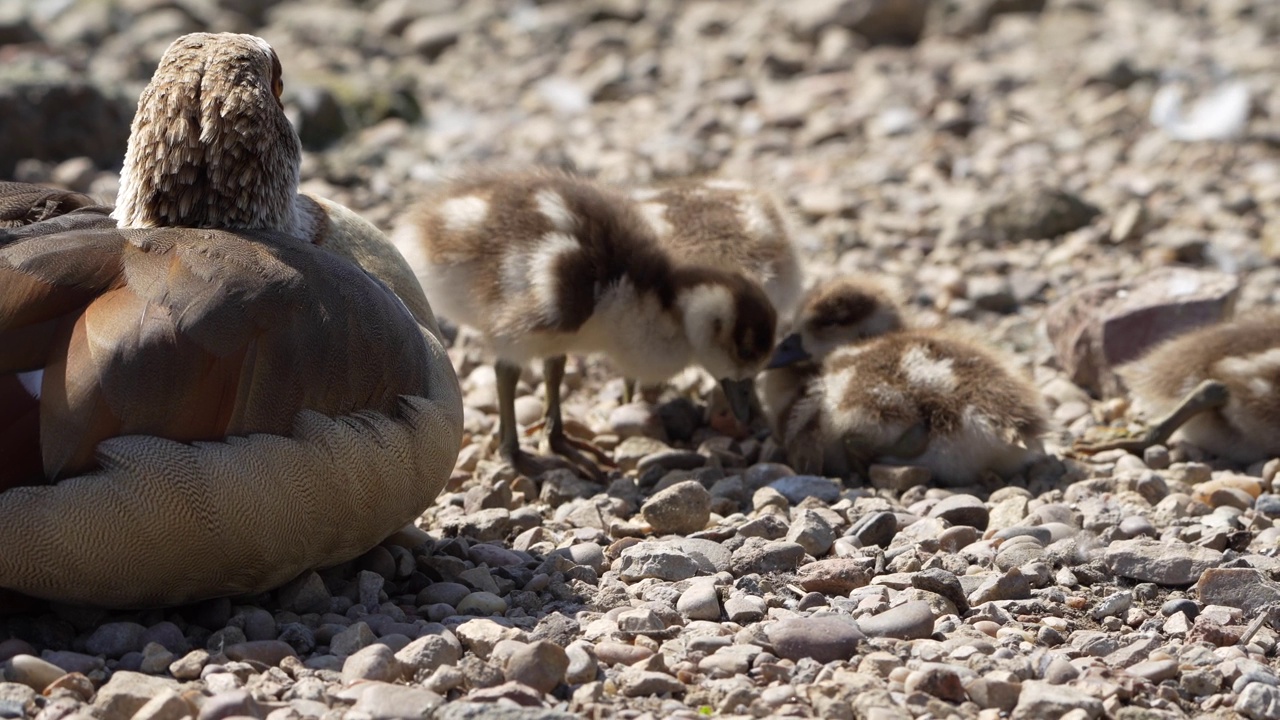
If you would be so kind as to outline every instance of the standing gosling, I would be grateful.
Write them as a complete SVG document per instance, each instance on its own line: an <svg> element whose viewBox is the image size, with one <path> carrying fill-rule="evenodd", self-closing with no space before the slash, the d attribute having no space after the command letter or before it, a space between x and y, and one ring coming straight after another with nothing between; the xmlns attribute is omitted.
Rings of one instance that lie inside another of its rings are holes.
<svg viewBox="0 0 1280 720"><path fill-rule="evenodd" d="M760 286L738 274L711 267L678 263L665 251L636 206L625 197L579 177L543 171L513 173L476 172L444 184L417 206L393 239L416 272L433 307L446 317L478 329L494 354L500 417L500 453L515 469L533 476L546 468L520 450L514 412L515 389L522 366L535 357L543 359L547 398L545 430L550 448L599 480L603 473L579 451L586 450L604 462L603 453L564 434L559 393L567 353L604 353L626 375L649 383L663 380L696 362L721 381L738 415L746 416L751 380L767 362L774 342L776 313Z"/></svg>
<svg viewBox="0 0 1280 720"><path fill-rule="evenodd" d="M970 485L987 472L1008 476L1029 462L1040 448L1038 438L1046 429L1044 406L1038 392L993 349L952 331L937 329L900 330L901 315L886 296L847 280L837 280L818 286L801 313L800 349L782 347L777 363L804 358L806 334L816 339L815 348L823 353L820 370L805 386L802 396L794 402L786 422L801 422L801 429L784 428L783 435L801 439L811 456L814 436L820 449L838 442L851 468L864 475L870 462L924 466L941 485ZM859 332L865 339L837 345L828 334L814 332L823 327Z"/></svg>
<svg viewBox="0 0 1280 720"><path fill-rule="evenodd" d="M784 218L774 199L764 192L742 182L720 179L684 179L632 190L630 194L668 253L679 263L705 265L744 275L761 286L780 317L789 317L802 291L803 274L798 253ZM624 385L624 401L629 402L635 393L634 383L629 380Z"/></svg>
<svg viewBox="0 0 1280 720"><path fill-rule="evenodd" d="M1135 409L1153 420L1148 431L1139 437L1076 445L1076 451L1091 453L1109 449L1123 449L1138 453L1151 446L1177 438L1235 463L1248 464L1280 456L1280 314L1268 313L1192 331L1166 341L1119 370L1133 394Z"/></svg>

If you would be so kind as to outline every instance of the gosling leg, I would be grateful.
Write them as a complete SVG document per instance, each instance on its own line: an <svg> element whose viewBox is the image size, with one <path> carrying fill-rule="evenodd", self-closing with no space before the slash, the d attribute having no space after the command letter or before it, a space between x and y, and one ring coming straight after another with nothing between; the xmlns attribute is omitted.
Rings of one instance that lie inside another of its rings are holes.
<svg viewBox="0 0 1280 720"><path fill-rule="evenodd" d="M1166 443L1177 430L1198 414L1225 406L1229 399L1229 390L1223 383L1213 380L1205 380L1183 398L1179 405L1168 414L1151 425L1145 433L1136 437L1090 443L1079 443L1073 448L1078 452L1084 454L1093 454L1108 450L1119 449L1134 453L1141 453L1148 447Z"/></svg>

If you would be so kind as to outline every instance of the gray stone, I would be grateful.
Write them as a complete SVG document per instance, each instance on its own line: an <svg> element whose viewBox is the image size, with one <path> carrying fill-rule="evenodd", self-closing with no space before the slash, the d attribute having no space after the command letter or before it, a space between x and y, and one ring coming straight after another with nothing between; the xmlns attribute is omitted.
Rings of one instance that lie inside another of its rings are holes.
<svg viewBox="0 0 1280 720"><path fill-rule="evenodd" d="M693 620L719 621L721 612L719 598L715 586L710 582L695 582L681 594L675 607L686 619Z"/></svg>
<svg viewBox="0 0 1280 720"><path fill-rule="evenodd" d="M301 615L311 613L324 613L330 609L331 601L331 596L319 575L314 572L307 572L291 581L279 590L278 599L281 607Z"/></svg>
<svg viewBox="0 0 1280 720"><path fill-rule="evenodd" d="M374 644L363 648L348 657L343 664L342 675L344 683L351 683L360 680L372 680L384 682L395 682L403 677L405 669L388 646L381 644Z"/></svg>
<svg viewBox="0 0 1280 720"><path fill-rule="evenodd" d="M1210 568L1202 574L1197 584L1198 598L1201 605L1222 605L1238 608L1247 616L1255 615L1268 605L1280 602L1280 584L1267 578L1258 570L1251 568Z"/></svg>
<svg viewBox="0 0 1280 720"><path fill-rule="evenodd" d="M670 581L684 580L697 575L701 569L697 560L675 547L656 542L646 542L629 547L623 551L616 565L620 578L627 582L648 578Z"/></svg>
<svg viewBox="0 0 1280 720"><path fill-rule="evenodd" d="M772 482L768 486L783 495L792 505L796 505L808 497L813 497L826 504L834 503L839 497L840 488L837 482L827 478L807 475L794 475L780 478Z"/></svg>
<svg viewBox="0 0 1280 720"><path fill-rule="evenodd" d="M428 634L414 640L395 654L396 659L406 668L406 674L423 680L442 665L456 665L461 659L462 651L460 643L454 638L440 634Z"/></svg>
<svg viewBox="0 0 1280 720"><path fill-rule="evenodd" d="M659 535L674 534L689 534L705 529L710 516L711 498L710 492L697 480L688 480L671 486L654 494L641 508L641 514L644 520L650 524L654 533Z"/></svg>
<svg viewBox="0 0 1280 720"><path fill-rule="evenodd" d="M823 663L839 660L848 660L857 652L858 644L867 637L850 618L832 615L785 619L775 623L766 630L767 638L778 656L795 661L807 658Z"/></svg>
<svg viewBox="0 0 1280 720"><path fill-rule="evenodd" d="M1081 720L1097 720L1103 716L1104 709L1101 701L1081 690L1073 688L1041 681L1027 681L1022 683L1018 702L1011 715L1013 720L1040 720L1044 718L1061 717L1078 710Z"/></svg>
<svg viewBox="0 0 1280 720"><path fill-rule="evenodd" d="M799 512L790 527L786 539L799 545L804 548L805 552L815 557L821 557L827 554L836 538L835 531L823 516L814 510L804 509Z"/></svg>
<svg viewBox="0 0 1280 720"><path fill-rule="evenodd" d="M86 651L95 655L99 655L112 659L117 659L129 652L140 651L143 647L142 638L146 631L145 627L139 624L130 622L113 622L103 624L96 629L85 642Z"/></svg>
<svg viewBox="0 0 1280 720"><path fill-rule="evenodd" d="M1105 552L1105 562L1111 571L1123 577L1168 586L1188 585L1198 580L1203 573L1221 562L1222 553L1211 549L1176 541L1163 542L1147 538L1134 539L1112 542Z"/></svg>
<svg viewBox="0 0 1280 720"><path fill-rule="evenodd" d="M92 703L95 714L104 720L110 718L128 719L140 710L151 698L168 690L177 691L180 687L175 679L147 675L134 672L117 670L99 690Z"/></svg>
<svg viewBox="0 0 1280 720"><path fill-rule="evenodd" d="M769 541L756 537L750 537L733 553L732 573L737 576L753 573L763 574L777 572L793 572L801 563L805 555L805 549L796 543L785 541Z"/></svg>
<svg viewBox="0 0 1280 720"><path fill-rule="evenodd" d="M5 661L0 667L0 678L12 683L19 683L27 686L40 693L51 683L65 674L61 668L40 658L25 654L19 654Z"/></svg>
<svg viewBox="0 0 1280 720"><path fill-rule="evenodd" d="M965 494L956 494L944 498L934 505L928 516L945 520L952 525L963 525L976 528L981 531L986 529L989 521L989 511L983 502L974 496Z"/></svg>
<svg viewBox="0 0 1280 720"><path fill-rule="evenodd" d="M907 640L927 638L933 634L934 620L934 613L928 602L916 600L907 602L875 615L858 619L857 624L860 630L870 637L903 639Z"/></svg>
<svg viewBox="0 0 1280 720"><path fill-rule="evenodd" d="M1253 683L1246 686L1237 699L1234 706L1234 710L1243 716L1252 720L1280 720L1280 688L1262 683Z"/></svg>
<svg viewBox="0 0 1280 720"><path fill-rule="evenodd" d="M564 681L569 665L569 660L565 650L549 641L536 641L518 648L507 660L505 666L505 676L508 681L518 682L544 693L549 693Z"/></svg>

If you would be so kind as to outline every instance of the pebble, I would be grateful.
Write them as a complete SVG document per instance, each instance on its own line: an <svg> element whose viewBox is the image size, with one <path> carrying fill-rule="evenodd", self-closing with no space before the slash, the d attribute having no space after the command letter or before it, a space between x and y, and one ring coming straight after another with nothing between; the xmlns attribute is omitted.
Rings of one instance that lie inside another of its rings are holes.
<svg viewBox="0 0 1280 720"><path fill-rule="evenodd" d="M689 534L702 530L710 518L711 494L702 484L694 480L688 480L671 486L654 494L641 508L641 514L656 535L679 534Z"/></svg>
<svg viewBox="0 0 1280 720"><path fill-rule="evenodd" d="M682 592L676 605L676 610L689 620L719 621L721 611L719 597L714 585L708 582L693 583L689 588Z"/></svg>
<svg viewBox="0 0 1280 720"><path fill-rule="evenodd" d="M802 618L793 618L780 621L767 629L768 640L779 657L795 661L809 658L822 663L849 659L857 652L859 645L867 637L859 625L846 618L835 616L815 616Z"/></svg>
<svg viewBox="0 0 1280 720"><path fill-rule="evenodd" d="M906 640L927 638L932 635L935 617L932 609L926 601L910 601L871 616L859 618L857 623L860 630L869 637L884 638L894 638Z"/></svg>
<svg viewBox="0 0 1280 720"><path fill-rule="evenodd" d="M833 503L839 498L839 486L830 479L821 477L805 475L794 475L780 478L772 482L768 486L782 495L789 502L793 505L797 505L807 498L813 498L824 503Z"/></svg>
<svg viewBox="0 0 1280 720"><path fill-rule="evenodd" d="M506 612L508 605L504 599L495 593L483 591L469 593L457 606L457 613L465 615L500 615Z"/></svg>

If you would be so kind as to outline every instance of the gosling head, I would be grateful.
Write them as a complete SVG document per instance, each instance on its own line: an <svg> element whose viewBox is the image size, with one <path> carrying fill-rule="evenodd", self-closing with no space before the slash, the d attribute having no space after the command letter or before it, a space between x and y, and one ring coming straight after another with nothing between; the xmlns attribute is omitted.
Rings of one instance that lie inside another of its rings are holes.
<svg viewBox="0 0 1280 720"><path fill-rule="evenodd" d="M192 33L179 38L168 47L147 87L142 91L131 129L114 217L120 227L194 227L290 230L294 228L301 153L299 139L284 113L280 98L283 86L281 64L274 50L263 40L251 35L228 33Z"/></svg>
<svg viewBox="0 0 1280 720"><path fill-rule="evenodd" d="M773 346L777 322L776 311L759 285L737 274L701 268L687 270L676 294L676 302L695 361L719 380L735 416L744 423L750 419L754 377L767 363Z"/></svg>
<svg viewBox="0 0 1280 720"><path fill-rule="evenodd" d="M769 364L769 368L779 368L814 359L820 360L841 346L902 329L904 324L898 304L887 289L872 281L839 276L821 283L808 294L798 312L794 331L780 342Z"/></svg>

